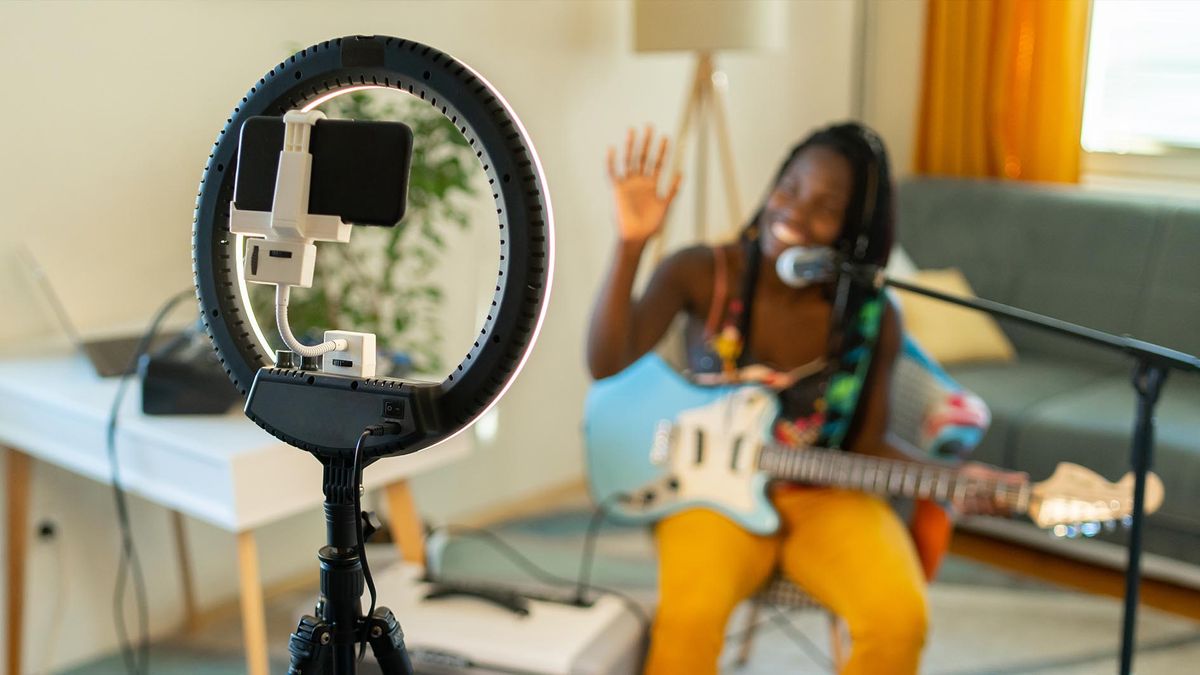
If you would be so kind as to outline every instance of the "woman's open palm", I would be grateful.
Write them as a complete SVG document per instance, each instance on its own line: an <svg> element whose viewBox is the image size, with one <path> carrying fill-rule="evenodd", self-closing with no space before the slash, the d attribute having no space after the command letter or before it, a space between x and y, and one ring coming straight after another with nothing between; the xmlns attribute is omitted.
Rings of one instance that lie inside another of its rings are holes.
<svg viewBox="0 0 1200 675"><path fill-rule="evenodd" d="M625 147L625 161L619 173L617 163L617 150L610 146L607 157L609 174L613 184L619 235L623 241L644 242L661 230L667 211L677 192L682 176L677 173L673 176L664 194L659 194L659 181L669 141L665 135L659 143L657 157L650 163L650 150L653 139L652 129L648 126L639 150L635 152L636 133L632 128L628 131Z"/></svg>

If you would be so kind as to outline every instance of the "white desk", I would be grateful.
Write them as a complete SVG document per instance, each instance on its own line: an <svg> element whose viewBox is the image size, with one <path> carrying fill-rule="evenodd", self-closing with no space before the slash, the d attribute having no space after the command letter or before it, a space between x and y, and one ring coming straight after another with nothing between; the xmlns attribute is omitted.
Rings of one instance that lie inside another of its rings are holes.
<svg viewBox="0 0 1200 675"><path fill-rule="evenodd" d="M278 441L237 412L222 416L146 416L141 414L140 385L131 381L121 413L117 441L121 478L125 489L171 510L183 569L185 610L190 622L197 617L180 514L194 517L236 534L244 632L250 675L265 675L268 671L263 596L253 529L322 504L322 465L308 454ZM81 355L61 355L0 359L0 445L9 447L6 494L7 582L9 591L6 613L8 656L7 675L21 675L22 620L31 458L45 461L107 484L111 479L104 442L107 418L118 380L98 378ZM367 489L384 487L391 512L390 527L405 560L422 562L421 525L406 481L408 477L466 456L470 450L470 435L462 434L435 448L373 464L364 477Z"/></svg>

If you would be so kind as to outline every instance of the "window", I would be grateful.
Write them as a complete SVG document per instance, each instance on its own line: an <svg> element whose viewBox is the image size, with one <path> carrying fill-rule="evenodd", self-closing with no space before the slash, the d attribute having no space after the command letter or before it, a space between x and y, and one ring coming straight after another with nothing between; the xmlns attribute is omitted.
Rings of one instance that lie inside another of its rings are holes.
<svg viewBox="0 0 1200 675"><path fill-rule="evenodd" d="M1200 3L1174 0L1096 0L1093 5L1092 23L1084 106L1082 145L1087 152L1129 153L1145 155L1163 155L1178 149L1200 150L1200 40L1195 36L1200 25Z"/></svg>
<svg viewBox="0 0 1200 675"><path fill-rule="evenodd" d="M1200 196L1200 42L1193 37L1200 23L1200 2L1189 0L1094 0L1083 115L1082 150L1082 183L1107 190L1128 191L1194 199Z"/></svg>

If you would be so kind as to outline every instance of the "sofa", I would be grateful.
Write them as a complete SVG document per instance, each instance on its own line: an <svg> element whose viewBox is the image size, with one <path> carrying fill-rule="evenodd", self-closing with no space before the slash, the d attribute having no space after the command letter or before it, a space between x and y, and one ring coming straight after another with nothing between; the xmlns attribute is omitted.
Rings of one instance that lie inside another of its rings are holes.
<svg viewBox="0 0 1200 675"><path fill-rule="evenodd" d="M923 178L904 181L899 188L897 239L919 269L959 268L978 296L1117 334L1127 334L1192 354L1200 354L1200 203L1107 193L1080 188L979 180ZM948 365L949 374L985 400L992 412L992 426L975 452L975 459L1028 473L1035 481L1048 477L1059 461L1076 462L1115 481L1129 470L1135 400L1131 382L1134 364L1131 357L1002 320L1000 326L1015 348L1016 359L1005 362L971 362ZM1171 372L1157 408L1156 448L1152 467L1164 481L1165 497L1161 509L1146 520L1145 551L1200 567L1200 375ZM1096 537L1122 544L1128 535L1119 530ZM1096 545L1082 540L1076 546Z"/></svg>

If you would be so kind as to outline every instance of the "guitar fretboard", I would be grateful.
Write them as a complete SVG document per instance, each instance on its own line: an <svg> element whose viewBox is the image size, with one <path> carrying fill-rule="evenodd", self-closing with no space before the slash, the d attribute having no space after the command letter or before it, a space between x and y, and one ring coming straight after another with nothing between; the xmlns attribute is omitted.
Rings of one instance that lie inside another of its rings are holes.
<svg viewBox="0 0 1200 675"><path fill-rule="evenodd" d="M966 475L950 467L940 467L855 453L816 448L796 449L766 445L759 456L759 467L775 478L811 484L840 487L879 494L946 501L989 496L1015 513L1025 513L1028 509L1031 493L1030 482L1003 482Z"/></svg>

